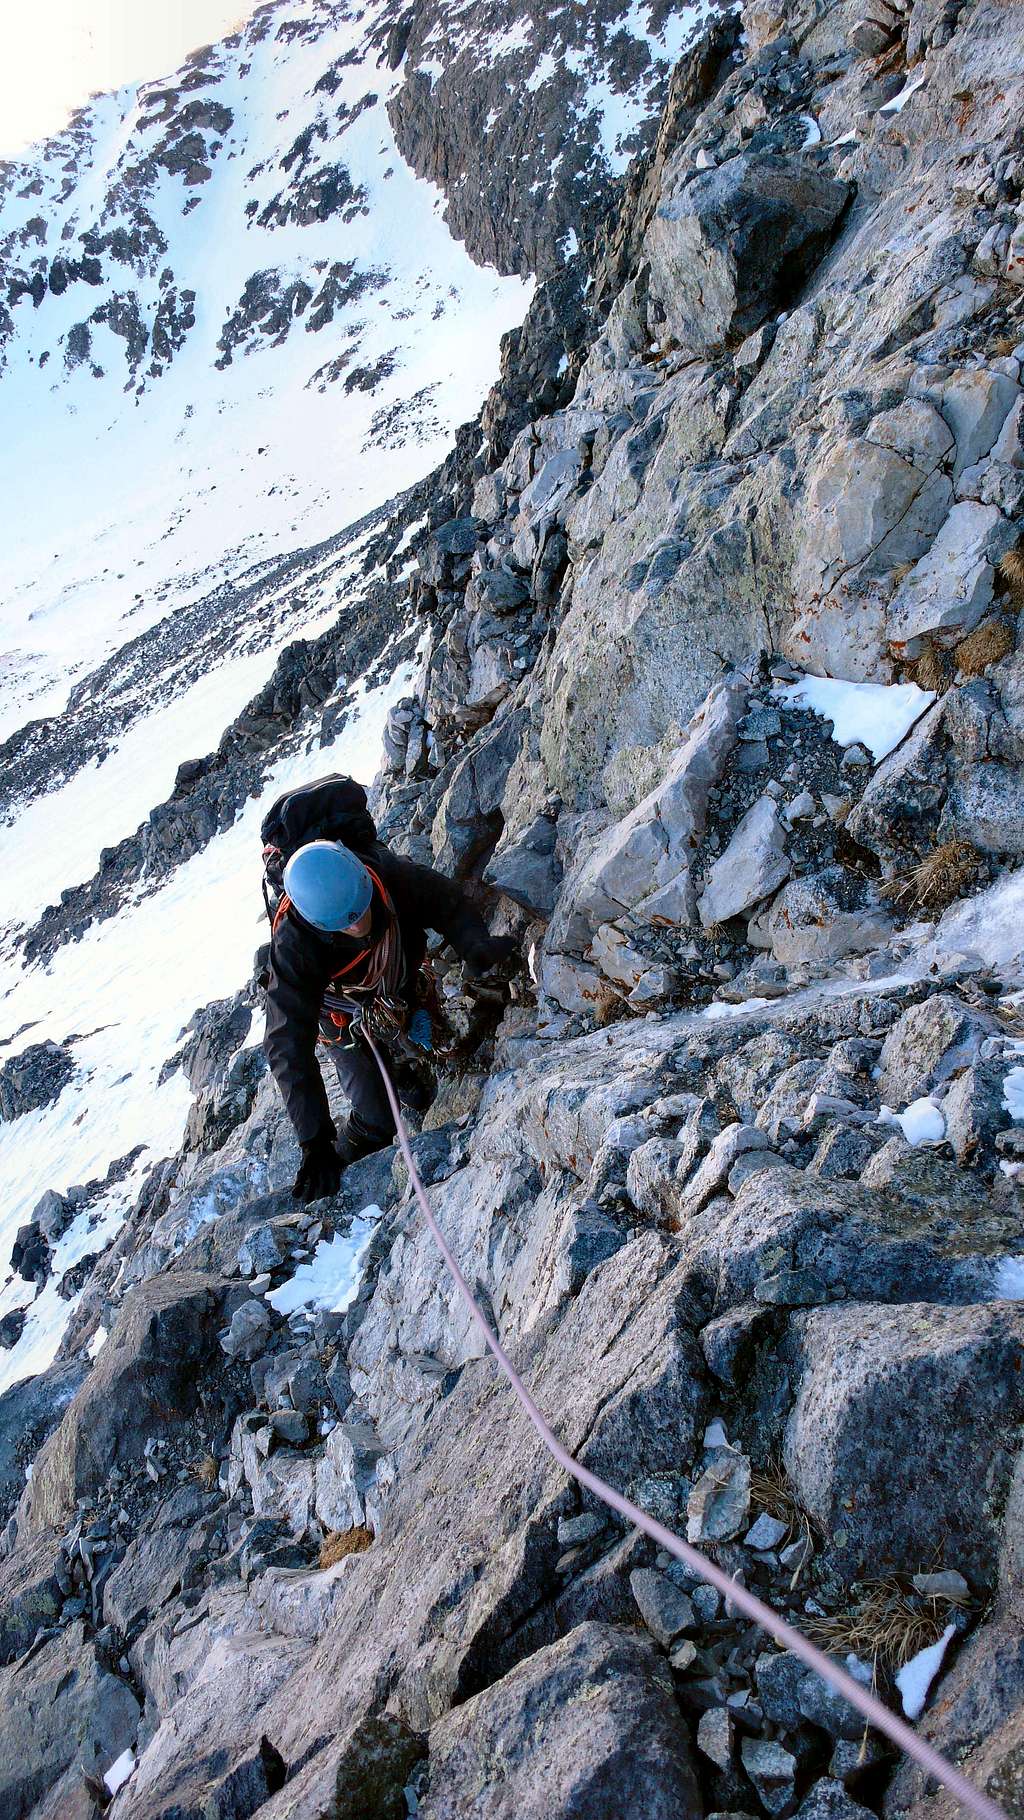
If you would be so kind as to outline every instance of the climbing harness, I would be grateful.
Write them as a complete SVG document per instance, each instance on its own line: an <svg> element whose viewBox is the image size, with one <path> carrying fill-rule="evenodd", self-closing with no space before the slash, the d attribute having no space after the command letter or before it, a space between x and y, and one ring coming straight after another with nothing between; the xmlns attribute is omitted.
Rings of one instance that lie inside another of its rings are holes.
<svg viewBox="0 0 1024 1820"><path fill-rule="evenodd" d="M489 1325L437 1223L417 1169L395 1092L372 1032L364 1027L363 1034L378 1066L395 1122L398 1140L416 1198L454 1282L486 1344L551 1456L571 1477L719 1591L732 1607L761 1626L781 1647L796 1656L861 1713L863 1718L914 1760L980 1820L1008 1820L1003 1810L869 1691L769 1607L711 1561L576 1460L558 1441Z"/></svg>

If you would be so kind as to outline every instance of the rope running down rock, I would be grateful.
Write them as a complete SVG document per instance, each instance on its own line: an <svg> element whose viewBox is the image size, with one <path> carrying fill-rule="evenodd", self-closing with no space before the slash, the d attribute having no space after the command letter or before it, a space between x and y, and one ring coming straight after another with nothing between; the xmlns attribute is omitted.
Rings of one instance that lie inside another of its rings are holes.
<svg viewBox="0 0 1024 1820"><path fill-rule="evenodd" d="M936 1780L979 1820L1008 1820L1003 1810L875 1696L775 1612L699 1552L581 1464L558 1441L482 1313L437 1222L418 1173L396 1095L377 1045L364 1023L361 1032L378 1064L395 1121L398 1140L418 1203L459 1292L491 1352L552 1458L575 1480L713 1586L739 1611L762 1627L781 1646L803 1662Z"/></svg>

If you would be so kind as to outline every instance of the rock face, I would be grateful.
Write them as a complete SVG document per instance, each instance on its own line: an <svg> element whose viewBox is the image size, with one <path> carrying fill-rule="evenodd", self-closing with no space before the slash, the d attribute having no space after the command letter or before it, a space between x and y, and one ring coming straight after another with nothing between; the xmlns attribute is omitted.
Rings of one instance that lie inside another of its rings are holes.
<svg viewBox="0 0 1024 1820"><path fill-rule="evenodd" d="M84 1766L97 1780L135 1739L140 1715L138 1704L123 1680L103 1668L78 1624L69 1627L43 1646L30 1663L0 1670L3 1685L0 1787L4 1800L4 1811L15 1820L25 1820L49 1792L59 1786L70 1806ZM23 1750L26 1738L32 1739L30 1752Z"/></svg>
<svg viewBox="0 0 1024 1820"><path fill-rule="evenodd" d="M1016 1384L1021 1372L1024 1317L1013 1303L967 1310L911 1304L898 1310L861 1305L813 1312L799 1331L806 1366L787 1433L787 1464L802 1503L835 1537L836 1554L852 1578L870 1570L911 1570L957 1535L956 1557L971 1582L992 1584L999 1548L998 1511L1003 1507L1016 1450ZM975 1470L975 1441L980 1410L987 1411L989 1441L983 1473ZM993 1429L994 1385L1002 1386L1000 1423ZM922 1459L927 1461L927 1492L918 1495Z"/></svg>
<svg viewBox="0 0 1024 1820"><path fill-rule="evenodd" d="M626 1631L586 1622L440 1722L430 1735L430 1784L423 1810L430 1820L452 1820L487 1815L496 1820L586 1814L597 1820L612 1820L630 1809L666 1820L699 1813L699 1795L674 1708L670 1674L652 1645ZM637 1760L634 1740L644 1736L643 1756ZM494 1762L502 1763L500 1782L492 1781Z"/></svg>
<svg viewBox="0 0 1024 1820"><path fill-rule="evenodd" d="M143 1456L145 1445L156 1429L165 1432L169 1424L185 1422L195 1402L197 1375L213 1353L222 1289L219 1279L187 1274L154 1279L129 1298L87 1381L39 1456L23 1501L25 1526L34 1530L69 1518L77 1498L95 1496L114 1466Z"/></svg>
<svg viewBox="0 0 1024 1820"><path fill-rule="evenodd" d="M646 250L650 261L650 294L670 335L684 348L700 354L722 346L732 334L740 339L788 298L818 261L849 198L849 190L807 162L778 155L741 153L697 174L679 190L663 196L647 234Z"/></svg>

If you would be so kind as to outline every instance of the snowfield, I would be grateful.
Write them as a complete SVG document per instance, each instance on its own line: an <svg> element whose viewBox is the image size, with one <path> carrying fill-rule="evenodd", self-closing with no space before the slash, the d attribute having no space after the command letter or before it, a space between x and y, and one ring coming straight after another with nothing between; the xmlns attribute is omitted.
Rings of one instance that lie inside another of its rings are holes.
<svg viewBox="0 0 1024 1820"><path fill-rule="evenodd" d="M144 232L154 246L140 292L143 318L152 329L172 272L176 292L195 291L195 323L161 375L127 371L124 340L104 324L89 327L89 354L76 362L75 325L117 296L116 286L74 283L36 308L24 297L17 308L17 357L0 376L6 434L0 450L5 535L0 543L0 733L64 706L71 682L182 603L263 559L328 536L423 476L446 454L454 427L472 414L497 373L499 338L524 315L532 286L475 266L442 222L442 192L413 174L398 155L385 106L397 77L379 67L367 40L382 7L346 11L309 4L300 9L317 27L308 37L245 39L245 58L230 44L207 53L201 103L231 116L223 139L209 139L210 179L193 185L144 157L160 140L159 83L124 89L91 105L86 121L49 144L33 170L42 190L10 189L0 200L0 245L45 217L49 249L102 222L103 234ZM355 200L342 217L301 223L260 218L287 189L294 165L267 153L291 140L317 147L313 162L345 167ZM224 333L252 279L269 274L278 293L301 281L312 289L312 301L266 333L257 319L222 368ZM338 265L341 297L327 325L311 333L325 278ZM239 673L219 704L221 723L245 701L248 678ZM333 94L315 90L327 68L337 70ZM322 378L333 359L343 363L338 381ZM69 153L77 168L68 189Z"/></svg>

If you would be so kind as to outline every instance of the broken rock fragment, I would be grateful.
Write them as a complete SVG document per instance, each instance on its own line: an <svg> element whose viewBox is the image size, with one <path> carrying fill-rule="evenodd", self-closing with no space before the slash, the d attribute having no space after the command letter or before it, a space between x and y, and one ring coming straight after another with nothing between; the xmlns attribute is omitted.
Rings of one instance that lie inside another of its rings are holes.
<svg viewBox="0 0 1024 1820"><path fill-rule="evenodd" d="M688 1499L687 1540L692 1543L730 1540L739 1534L748 1521L750 1502L750 1461L745 1455L729 1447L715 1449L709 1465L693 1487Z"/></svg>
<svg viewBox="0 0 1024 1820"><path fill-rule="evenodd" d="M711 868L699 908L700 922L706 928L725 922L749 909L775 891L788 878L791 868L785 849L786 832L773 799L766 795L758 800L740 821L725 851Z"/></svg>

